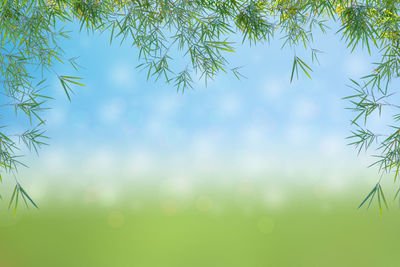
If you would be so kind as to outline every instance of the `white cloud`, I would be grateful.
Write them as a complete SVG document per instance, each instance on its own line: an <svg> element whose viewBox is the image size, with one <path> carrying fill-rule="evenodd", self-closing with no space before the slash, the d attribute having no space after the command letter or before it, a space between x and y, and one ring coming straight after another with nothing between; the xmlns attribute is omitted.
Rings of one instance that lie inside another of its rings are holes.
<svg viewBox="0 0 400 267"><path fill-rule="evenodd" d="M66 120L67 114L66 110L61 108L55 108L50 110L48 116L47 114L46 120L47 124L51 126L52 127L58 126L62 126Z"/></svg>
<svg viewBox="0 0 400 267"><path fill-rule="evenodd" d="M125 161L124 170L123 170L125 175L129 176L130 178L142 175L150 172L155 170L154 168L155 164L155 160L148 151L142 150L131 154Z"/></svg>
<svg viewBox="0 0 400 267"><path fill-rule="evenodd" d="M276 100L280 98L283 93L285 89L281 81L272 79L269 79L265 81L262 87L262 92L264 96L268 99L272 100Z"/></svg>
<svg viewBox="0 0 400 267"><path fill-rule="evenodd" d="M243 141L244 141L244 145L249 146L255 146L253 145L259 146L260 144L264 144L268 138L269 127L266 122L261 123L263 122L257 123L254 122L245 127L245 128L242 133Z"/></svg>
<svg viewBox="0 0 400 267"><path fill-rule="evenodd" d="M154 137L162 137L164 133L165 135L166 129L165 124L165 120L158 116L151 116L153 117L149 118L147 124L146 123L145 129L148 133Z"/></svg>
<svg viewBox="0 0 400 267"><path fill-rule="evenodd" d="M311 99L303 98L296 101L293 108L293 114L296 120L307 120L314 119L319 113L319 106L314 102Z"/></svg>
<svg viewBox="0 0 400 267"><path fill-rule="evenodd" d="M325 136L320 142L319 147L321 155L329 157L337 157L341 155L343 155L344 151L345 143L342 136L336 135L331 135L329 136Z"/></svg>
<svg viewBox="0 0 400 267"><path fill-rule="evenodd" d="M102 107L101 108L99 114L103 122L110 123L114 122L123 116L123 114L126 110L126 101L121 99L113 99Z"/></svg>
<svg viewBox="0 0 400 267"><path fill-rule="evenodd" d="M157 110L162 117L163 117L174 114L180 107L182 105L182 101L183 97L179 94L176 94L174 91L172 95L163 96L155 103L154 110Z"/></svg>
<svg viewBox="0 0 400 267"><path fill-rule="evenodd" d="M110 81L115 88L120 89L129 89L133 88L134 84L134 76L133 67L128 64L124 63L122 63L115 65L110 71Z"/></svg>
<svg viewBox="0 0 400 267"><path fill-rule="evenodd" d="M86 49L89 49L90 48L92 44L92 39L94 39L90 36L86 34L80 34L79 37L80 46Z"/></svg>
<svg viewBox="0 0 400 267"><path fill-rule="evenodd" d="M345 111L345 107L349 104L347 103L346 103L337 96L331 95L328 96L330 97L326 97L330 99L328 104L324 106L324 109L327 109L327 113L329 117L327 119L331 120L332 122L344 124L348 122L348 118L346 116Z"/></svg>
<svg viewBox="0 0 400 267"><path fill-rule="evenodd" d="M345 61L344 64L344 69L346 74L351 77L355 78L359 78L368 74L369 74L370 68L370 64L368 60L364 56L350 55L348 56L347 56Z"/></svg>
<svg viewBox="0 0 400 267"><path fill-rule="evenodd" d="M239 170L248 175L262 174L269 166L269 159L264 153L260 152L243 151L238 159L237 167L239 167Z"/></svg>
<svg viewBox="0 0 400 267"><path fill-rule="evenodd" d="M91 175L98 177L99 176L103 176L113 174L120 168L117 165L117 160L115 155L113 151L108 149L100 149L96 151L88 154L87 159L83 162L83 166L82 166L84 173Z"/></svg>
<svg viewBox="0 0 400 267"><path fill-rule="evenodd" d="M241 102L237 96L230 95L226 95L228 96L225 96L220 99L219 108L220 114L224 116L232 116L236 114L240 110L241 106Z"/></svg>
<svg viewBox="0 0 400 267"><path fill-rule="evenodd" d="M191 151L193 159L193 165L195 170L207 171L215 169L219 166L219 162L217 162L219 156L222 150L221 143L221 134L217 131L219 130L211 131L212 130L204 132L195 135L192 142Z"/></svg>
<svg viewBox="0 0 400 267"><path fill-rule="evenodd" d="M299 124L300 125L292 125L288 130L286 134L286 137L289 142L294 145L300 145L304 146L307 145L310 140L310 137L311 133L309 129Z"/></svg>
<svg viewBox="0 0 400 267"><path fill-rule="evenodd" d="M41 157L41 163L45 166L42 166L45 171L52 174L52 175L57 174L62 174L66 172L68 170L70 162L70 159L65 151L67 149L63 148L52 147L51 149L46 151Z"/></svg>

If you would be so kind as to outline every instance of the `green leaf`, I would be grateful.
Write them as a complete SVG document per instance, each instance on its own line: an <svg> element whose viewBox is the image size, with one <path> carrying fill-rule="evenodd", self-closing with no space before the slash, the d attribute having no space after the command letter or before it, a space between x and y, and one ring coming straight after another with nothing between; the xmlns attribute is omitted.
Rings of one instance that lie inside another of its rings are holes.
<svg viewBox="0 0 400 267"><path fill-rule="evenodd" d="M377 190L377 186L374 186L374 187L371 191L361 203L358 207L359 210L364 204L365 204L367 200L371 198L371 200L373 199L375 194ZM369 202L368 209L370 205L370 204Z"/></svg>
<svg viewBox="0 0 400 267"><path fill-rule="evenodd" d="M18 187L16 191L15 204L14 211L14 215L16 215L18 206L18 203L20 191L19 192Z"/></svg>
<svg viewBox="0 0 400 267"><path fill-rule="evenodd" d="M290 82L294 81L293 80L295 69L297 74L297 58L295 55L293 62L293 64L291 74Z"/></svg>
<svg viewBox="0 0 400 267"><path fill-rule="evenodd" d="M388 209L388 205L383 191L382 186L379 186L379 189L381 193L381 196L385 205L386 209Z"/></svg>
<svg viewBox="0 0 400 267"><path fill-rule="evenodd" d="M35 202L34 202L22 187L20 187L21 193L30 201L32 205L38 209L39 209Z"/></svg>
<svg viewBox="0 0 400 267"><path fill-rule="evenodd" d="M9 203L8 209L10 209L10 208L12 204L17 191L17 184L14 188L14 189L11 199Z"/></svg>

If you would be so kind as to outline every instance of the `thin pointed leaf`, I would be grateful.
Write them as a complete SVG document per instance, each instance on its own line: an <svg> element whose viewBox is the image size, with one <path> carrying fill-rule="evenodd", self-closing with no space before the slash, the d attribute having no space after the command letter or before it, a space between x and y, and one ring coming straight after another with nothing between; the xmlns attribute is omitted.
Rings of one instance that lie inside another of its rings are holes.
<svg viewBox="0 0 400 267"><path fill-rule="evenodd" d="M33 205L38 209L39 209L35 202L34 202L22 187L20 187L20 189L23 195L24 194L32 204Z"/></svg>
<svg viewBox="0 0 400 267"><path fill-rule="evenodd" d="M11 207L17 190L17 184L14 188L14 189L11 199L9 203L8 209L10 209L10 207Z"/></svg>

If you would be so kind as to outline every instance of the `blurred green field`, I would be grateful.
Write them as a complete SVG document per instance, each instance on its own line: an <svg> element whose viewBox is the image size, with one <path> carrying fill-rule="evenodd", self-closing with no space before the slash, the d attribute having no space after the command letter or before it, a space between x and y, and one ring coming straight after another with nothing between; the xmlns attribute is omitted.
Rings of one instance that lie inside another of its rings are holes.
<svg viewBox="0 0 400 267"><path fill-rule="evenodd" d="M398 254L400 231L399 226L400 212L393 208L380 217L376 209L364 210L355 210L359 199L347 198L326 199L323 203L310 197L300 195L294 198L283 207L268 208L255 198L242 196L238 202L236 194L224 192L220 194L200 195L189 201L170 198L165 199L149 196L138 201L127 198L114 205L102 206L96 202L84 204L72 201L65 202L49 199L42 202L40 210L22 210L15 217L3 208L0 224L0 266L127 266L156 267L173 266L192 267L301 266L399 266Z"/></svg>

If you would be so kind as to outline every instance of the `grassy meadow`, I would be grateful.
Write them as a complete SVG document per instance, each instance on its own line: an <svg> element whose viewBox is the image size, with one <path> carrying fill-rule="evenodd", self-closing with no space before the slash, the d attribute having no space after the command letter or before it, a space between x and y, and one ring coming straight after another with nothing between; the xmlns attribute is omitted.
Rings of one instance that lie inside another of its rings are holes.
<svg viewBox="0 0 400 267"><path fill-rule="evenodd" d="M7 211L5 200L1 209L0 234L0 266L16 267L21 266L84 266L203 267L314 266L398 266L398 248L400 211L396 210L395 205L381 216L374 206L368 211L355 209L365 191L355 190L335 196L311 193L305 189L293 191L285 201L277 197L269 199L258 193L258 186L242 185L225 189L208 187L185 195L163 194L156 190L126 192L117 201L105 204L93 188L84 192L75 192L74 200L62 200L56 193L40 200L40 210L20 208L15 217L11 211Z"/></svg>

